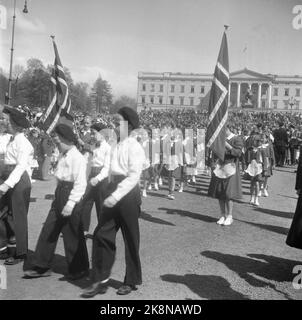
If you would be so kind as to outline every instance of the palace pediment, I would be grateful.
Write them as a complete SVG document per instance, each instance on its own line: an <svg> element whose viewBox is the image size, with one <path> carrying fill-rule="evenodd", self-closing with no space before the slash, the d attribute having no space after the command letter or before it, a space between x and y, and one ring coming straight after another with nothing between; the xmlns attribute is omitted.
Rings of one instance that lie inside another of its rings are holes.
<svg viewBox="0 0 302 320"><path fill-rule="evenodd" d="M273 76L263 74L244 68L246 69L244 69L230 73L230 79L233 80L242 80L261 81L270 81L274 80Z"/></svg>

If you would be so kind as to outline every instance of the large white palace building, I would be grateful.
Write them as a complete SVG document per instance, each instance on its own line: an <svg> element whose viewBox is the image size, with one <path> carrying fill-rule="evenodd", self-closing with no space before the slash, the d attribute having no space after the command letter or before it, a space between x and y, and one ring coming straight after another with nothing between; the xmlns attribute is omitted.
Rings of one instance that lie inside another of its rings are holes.
<svg viewBox="0 0 302 320"><path fill-rule="evenodd" d="M249 107L260 110L302 110L301 96L302 90L302 76L287 76L268 74L263 74L246 69L230 73L230 78L228 104L230 108L239 108L247 106L247 92L251 93L250 103ZM162 73L144 72L139 72L138 77L137 106L139 111L145 108L161 109L170 108L196 108L208 102L208 98L211 87L213 74L196 74L176 73L166 72Z"/></svg>

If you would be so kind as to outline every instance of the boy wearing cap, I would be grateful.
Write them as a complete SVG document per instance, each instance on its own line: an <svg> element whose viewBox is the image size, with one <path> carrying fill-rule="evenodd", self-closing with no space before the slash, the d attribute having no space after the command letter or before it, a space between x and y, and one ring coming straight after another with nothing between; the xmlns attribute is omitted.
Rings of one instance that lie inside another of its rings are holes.
<svg viewBox="0 0 302 320"><path fill-rule="evenodd" d="M57 143L61 153L55 174L58 182L55 192L55 198L53 202L47 218L41 231L36 248L32 264L32 269L25 272L25 278L35 278L48 276L51 274L50 269L50 264L54 256L55 251L59 235L62 231L67 264L69 273L66 277L71 280L82 278L87 274L89 266L88 255L80 214L77 204L81 199L86 189L86 161L84 157L75 146L77 140L72 128L64 124L58 124L55 129L56 134L55 141Z"/></svg>
<svg viewBox="0 0 302 320"><path fill-rule="evenodd" d="M2 183L0 186L0 207L7 206L9 214L1 219L2 231L2 237L12 239L15 235L15 241L10 243L10 248L9 257L3 262L7 265L13 265L22 262L27 257L28 244L28 225L27 216L29 207L31 188L31 182L30 180L31 170L30 166L34 151L32 146L28 139L24 135L23 130L31 126L24 113L14 108L6 106L2 112L7 115L7 119L8 131L12 136L6 148L4 159L4 167L1 176Z"/></svg>
<svg viewBox="0 0 302 320"><path fill-rule="evenodd" d="M91 126L91 138L95 140L97 146L92 152L92 156L90 164L91 166L89 177L89 182L87 186L85 194L80 204L81 208L81 212L84 230L84 233L88 233L91 219L91 212L94 202L96 207L97 217L99 219L101 212L104 196L105 191L108 185L108 179L105 179L100 182L95 178L101 171L104 166L109 166L110 156L111 147L106 141L104 136L102 135L101 130L105 129L106 127L100 123L96 123Z"/></svg>
<svg viewBox="0 0 302 320"><path fill-rule="evenodd" d="M121 228L125 244L126 274L124 280L124 284L118 289L117 293L122 295L129 294L132 290L136 290L135 286L142 283L142 279L141 266L139 254L139 246L140 238L138 217L139 219L141 201L139 183L140 177L145 159L144 151L135 136L129 136L130 132L139 127L139 119L137 113L132 109L128 107L123 107L118 112L121 121L120 126L120 140L117 145L112 148L111 157L109 166L105 166L96 178L100 182L109 175L108 197L104 200L104 209L94 233L93 243L92 264L92 278L93 284L82 293L82 297L89 298L99 294L104 294L107 290L107 285L115 258L116 246L115 241L117 231Z"/></svg>

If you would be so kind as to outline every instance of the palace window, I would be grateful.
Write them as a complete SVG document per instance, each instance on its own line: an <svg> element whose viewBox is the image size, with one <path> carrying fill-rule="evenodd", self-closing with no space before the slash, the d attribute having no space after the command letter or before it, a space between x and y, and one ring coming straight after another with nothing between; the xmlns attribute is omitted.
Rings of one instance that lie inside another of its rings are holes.
<svg viewBox="0 0 302 320"><path fill-rule="evenodd" d="M285 88L284 91L284 96L289 96L289 88Z"/></svg>
<svg viewBox="0 0 302 320"><path fill-rule="evenodd" d="M181 85L181 93L184 93L185 89L185 86L183 85Z"/></svg>
<svg viewBox="0 0 302 320"><path fill-rule="evenodd" d="M191 86L191 93L194 93L194 86Z"/></svg>
<svg viewBox="0 0 302 320"><path fill-rule="evenodd" d="M190 97L190 106L193 106L194 104L194 98L192 97Z"/></svg>
<svg viewBox="0 0 302 320"><path fill-rule="evenodd" d="M162 104L163 102L163 97L161 96L159 96L159 104Z"/></svg>
<svg viewBox="0 0 302 320"><path fill-rule="evenodd" d="M174 97L170 97L170 105L174 105Z"/></svg>
<svg viewBox="0 0 302 320"><path fill-rule="evenodd" d="M154 96L150 96L150 103L153 104L154 104Z"/></svg>
<svg viewBox="0 0 302 320"><path fill-rule="evenodd" d="M296 101L296 109L299 109L300 101Z"/></svg>
<svg viewBox="0 0 302 320"><path fill-rule="evenodd" d="M204 94L205 91L205 87L203 86L201 86L201 90L200 93L203 94Z"/></svg>
<svg viewBox="0 0 302 320"><path fill-rule="evenodd" d="M283 100L285 110L286 109L288 109L288 100Z"/></svg>
<svg viewBox="0 0 302 320"><path fill-rule="evenodd" d="M175 85L171 85L171 92L174 93L175 89Z"/></svg>
<svg viewBox="0 0 302 320"><path fill-rule="evenodd" d="M278 96L278 88L274 88L273 94L274 96Z"/></svg>
<svg viewBox="0 0 302 320"><path fill-rule="evenodd" d="M142 91L146 91L146 84L142 84Z"/></svg>
<svg viewBox="0 0 302 320"><path fill-rule="evenodd" d="M163 92L163 84L160 84L160 92Z"/></svg>
<svg viewBox="0 0 302 320"><path fill-rule="evenodd" d="M141 101L143 105L145 102L145 96L141 96Z"/></svg>
<svg viewBox="0 0 302 320"><path fill-rule="evenodd" d="M154 92L155 90L155 84L151 84L151 92Z"/></svg>
<svg viewBox="0 0 302 320"><path fill-rule="evenodd" d="M184 105L184 97L180 97L180 105Z"/></svg>
<svg viewBox="0 0 302 320"><path fill-rule="evenodd" d="M278 100L271 101L273 102L273 108L276 109L277 109L278 105Z"/></svg>
<svg viewBox="0 0 302 320"><path fill-rule="evenodd" d="M296 88L296 95L294 96L299 97L300 97L300 88Z"/></svg>

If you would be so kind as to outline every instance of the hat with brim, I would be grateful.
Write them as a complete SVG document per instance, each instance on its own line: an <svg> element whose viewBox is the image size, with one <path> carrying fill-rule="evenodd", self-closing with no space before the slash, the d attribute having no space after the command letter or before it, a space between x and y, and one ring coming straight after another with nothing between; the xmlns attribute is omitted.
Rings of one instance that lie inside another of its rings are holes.
<svg viewBox="0 0 302 320"><path fill-rule="evenodd" d="M124 119L125 120L129 122L127 123L130 123L133 129L135 129L139 128L139 118L137 112L129 107L121 107L123 108L119 109L117 113L121 115Z"/></svg>
<svg viewBox="0 0 302 320"><path fill-rule="evenodd" d="M8 106L5 106L2 112L8 114L12 122L16 124L17 126L25 129L30 127L31 125L27 118L26 119L26 114L23 112L22 112L16 108Z"/></svg>
<svg viewBox="0 0 302 320"><path fill-rule="evenodd" d="M55 131L56 133L67 141L72 143L75 144L77 143L77 138L71 127L65 124L60 124L55 127Z"/></svg>

